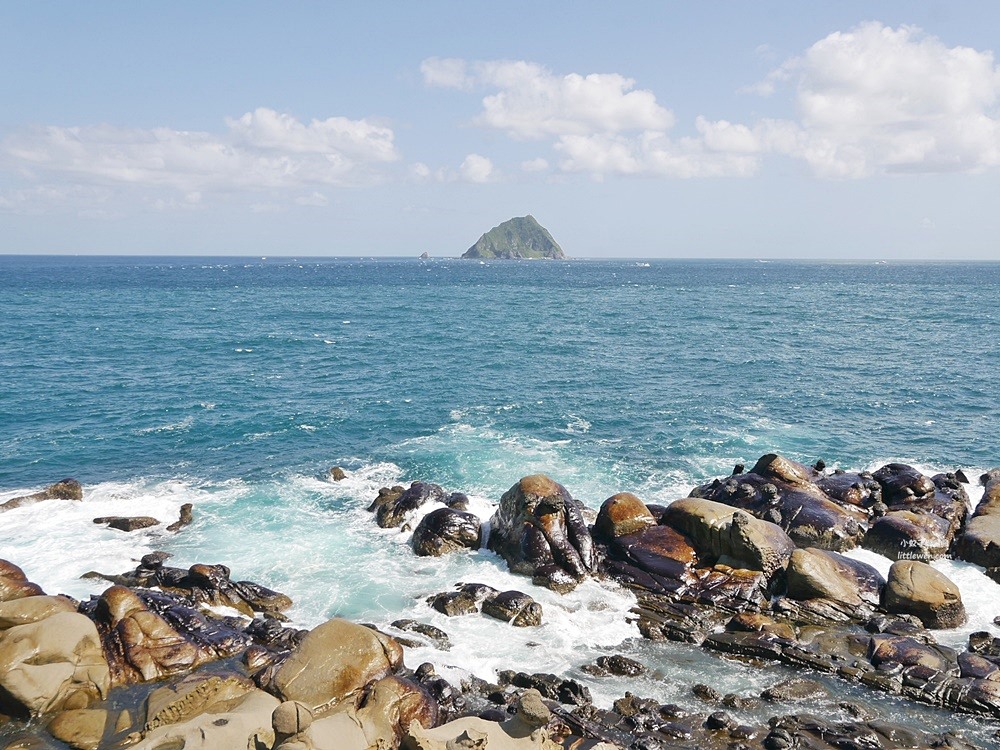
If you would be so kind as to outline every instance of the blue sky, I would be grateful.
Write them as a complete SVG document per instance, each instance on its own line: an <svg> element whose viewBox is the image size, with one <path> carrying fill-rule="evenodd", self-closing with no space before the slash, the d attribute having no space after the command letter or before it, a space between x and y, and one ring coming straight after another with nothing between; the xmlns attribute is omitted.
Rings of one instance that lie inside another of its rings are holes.
<svg viewBox="0 0 1000 750"><path fill-rule="evenodd" d="M1000 69L995 58L1000 9L992 2L470 3L143 3L11 2L0 4L0 253L45 253L313 255L458 255L490 227L512 216L533 213L575 257L731 257L1000 259L1000 105Z"/></svg>

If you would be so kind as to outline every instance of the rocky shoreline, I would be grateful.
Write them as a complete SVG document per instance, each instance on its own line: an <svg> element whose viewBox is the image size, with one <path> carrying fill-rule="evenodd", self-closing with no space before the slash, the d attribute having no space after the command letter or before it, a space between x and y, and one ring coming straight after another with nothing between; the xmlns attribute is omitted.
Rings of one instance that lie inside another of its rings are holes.
<svg viewBox="0 0 1000 750"><path fill-rule="evenodd" d="M448 632L414 620L398 620L386 629L334 618L306 632L286 624L291 598L252 581L234 581L225 565L169 566L166 553L147 554L131 572L87 574L111 584L102 594L81 602L44 593L14 562L0 561L0 749L75 748L349 750L492 748L638 748L833 748L976 747L957 734L895 726L857 703L841 702L848 722L781 711L823 692L825 679L991 721L1000 720L1000 639L985 631L973 633L962 651L939 644L933 631L960 625L966 616L959 588L927 563L945 555L983 566L993 579L1000 578L1000 469L983 475L984 496L972 515L961 472L928 476L900 463L869 473L829 472L820 461L812 468L770 453L662 508L625 492L607 499L596 514L548 476L524 477L502 496L488 526L468 510L468 498L427 482L383 489L369 508L379 526L412 530L411 544L416 555L474 554L485 546L533 584L565 595L586 579L612 580L634 592L638 602L629 616L649 641L678 641L751 664L782 663L802 672L754 696L722 695L709 685L692 685L705 712L625 694L610 707L595 706L584 682L530 671L502 670L490 681L470 677L452 685L429 664L406 665L405 649L426 644L448 649ZM528 629L544 621L545 611L529 593L467 582L428 598L429 606L447 616L489 616ZM647 671L641 662L618 653L580 667L585 674L633 678ZM43 491L2 504L0 511L44 501L83 499L80 484L67 479ZM842 553L859 546L895 559L888 576ZM766 721L747 724L735 717L750 703L779 710ZM173 532L193 521L188 505ZM113 528L143 528L124 517Z"/></svg>

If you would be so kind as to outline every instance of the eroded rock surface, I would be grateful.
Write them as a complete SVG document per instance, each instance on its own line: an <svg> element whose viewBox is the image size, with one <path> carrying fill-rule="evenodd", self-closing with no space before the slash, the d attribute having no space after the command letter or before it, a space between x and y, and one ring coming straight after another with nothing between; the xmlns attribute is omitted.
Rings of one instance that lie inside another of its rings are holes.
<svg viewBox="0 0 1000 750"><path fill-rule="evenodd" d="M562 592L570 590L586 577L596 572L598 562L593 542L583 516L583 506L561 485L544 475L533 475L522 479L502 496L499 507L492 518L488 547L504 558L512 572L533 576L534 583Z"/></svg>

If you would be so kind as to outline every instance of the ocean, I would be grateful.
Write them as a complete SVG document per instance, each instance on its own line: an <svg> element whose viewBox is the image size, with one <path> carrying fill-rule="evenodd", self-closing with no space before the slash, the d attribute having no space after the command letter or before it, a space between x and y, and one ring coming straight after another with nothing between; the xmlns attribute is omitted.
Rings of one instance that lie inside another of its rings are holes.
<svg viewBox="0 0 1000 750"><path fill-rule="evenodd" d="M876 468L890 461L910 462L928 473L962 468L971 479L1000 463L1000 264L965 263L601 260L542 262L378 259L0 256L0 502L72 475L85 485L85 502L53 501L0 514L0 557L14 561L47 590L84 598L104 587L79 575L91 570L120 574L153 549L173 553L171 564L225 563L236 578L254 580L291 595L293 623L307 628L335 615L384 626L401 617L433 623L451 635L452 650L408 649L407 665L430 661L455 680L470 671L488 678L501 667L551 672L586 681L599 704L631 692L692 706L691 682L715 684L725 692L756 693L788 675L784 667L749 668L686 645L646 643L628 617L632 595L610 583L589 582L564 597L535 587L488 551L437 559L415 558L403 532L379 529L365 509L381 487L423 479L469 495L475 512L487 519L500 495L524 475L545 472L595 511L609 495L629 490L650 503L668 504L699 484L770 452L847 469ZM446 618L427 607L426 597L462 581L526 590L544 605L544 625L523 631L482 617ZM832 680L824 711L835 715L842 699L870 701L894 718L986 736L996 727L888 698ZM943 643L961 645L972 630L992 629L1000 588L972 566L943 560L934 563L962 585L971 624L940 636ZM171 523L183 502L194 503L195 524L174 535L159 527L128 534L94 525L91 518L108 515L149 515ZM588 677L578 667L615 651L632 655L654 668L642 679ZM327 477L335 464L349 474L341 483ZM885 571L889 561L856 552Z"/></svg>

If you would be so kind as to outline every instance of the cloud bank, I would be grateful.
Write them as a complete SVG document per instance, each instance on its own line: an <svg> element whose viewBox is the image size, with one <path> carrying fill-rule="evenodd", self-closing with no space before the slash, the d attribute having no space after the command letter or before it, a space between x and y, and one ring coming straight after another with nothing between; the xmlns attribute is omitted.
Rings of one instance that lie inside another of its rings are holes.
<svg viewBox="0 0 1000 750"><path fill-rule="evenodd" d="M28 177L64 179L99 185L125 185L172 188L185 194L270 189L301 189L325 186L343 187L365 184L377 178L376 167L399 159L392 129L366 120L352 120L340 117L305 122L265 107L225 121L226 130L219 134L165 128L133 129L107 125L76 127L38 127L6 137L0 149L5 160Z"/></svg>
<svg viewBox="0 0 1000 750"><path fill-rule="evenodd" d="M881 173L979 171L1000 164L1000 74L991 52L950 46L914 27L892 28L870 21L848 32L833 33L812 45L801 55L786 61L747 91L767 96L791 95L798 115L795 119L763 119L746 123L696 116L693 135L673 136L677 117L648 90L636 88L636 81L618 74L558 75L535 63L523 61L476 61L430 58L421 65L425 85L486 93L472 124L504 133L514 140L546 140L558 158L558 170L587 173L599 178L610 175L641 175L679 178L745 176L755 174L768 154L800 159L814 175L826 178L861 178Z"/></svg>

